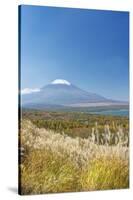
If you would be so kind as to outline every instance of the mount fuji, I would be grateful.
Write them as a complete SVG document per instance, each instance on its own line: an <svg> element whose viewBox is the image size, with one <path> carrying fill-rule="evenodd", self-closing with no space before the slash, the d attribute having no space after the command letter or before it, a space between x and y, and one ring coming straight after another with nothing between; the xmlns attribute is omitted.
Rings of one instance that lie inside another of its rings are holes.
<svg viewBox="0 0 133 200"><path fill-rule="evenodd" d="M124 105L128 103L126 102L122 102L108 99L98 94L88 92L74 85L68 81L63 79L56 79L49 84L39 89L34 90L36 91L31 90L31 92L24 94L21 95L21 102L23 107L28 108L33 108L40 109L38 108L58 107L60 108L65 107L89 107L115 105Z"/></svg>

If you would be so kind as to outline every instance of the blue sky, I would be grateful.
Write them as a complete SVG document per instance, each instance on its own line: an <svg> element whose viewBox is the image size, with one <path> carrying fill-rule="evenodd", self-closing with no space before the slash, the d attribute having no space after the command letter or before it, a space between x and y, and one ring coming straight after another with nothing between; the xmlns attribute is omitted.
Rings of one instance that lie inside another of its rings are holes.
<svg viewBox="0 0 133 200"><path fill-rule="evenodd" d="M39 88L49 83L55 79L65 79L85 90L97 93L109 98L124 100L128 100L129 91L129 16L128 12L120 12L79 9L46 7L36 6L21 6L21 88Z"/></svg>

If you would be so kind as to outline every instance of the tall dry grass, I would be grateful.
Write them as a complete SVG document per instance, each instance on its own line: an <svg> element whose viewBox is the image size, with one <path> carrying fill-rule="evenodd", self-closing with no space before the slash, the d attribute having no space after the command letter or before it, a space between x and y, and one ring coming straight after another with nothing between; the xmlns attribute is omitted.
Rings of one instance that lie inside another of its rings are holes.
<svg viewBox="0 0 133 200"><path fill-rule="evenodd" d="M116 145L109 145L109 137L105 145L99 145L96 140L93 139L93 137L86 139L78 138L72 138L64 134L55 133L54 131L49 131L42 128L38 128L29 121L23 120L21 125L20 140L21 146L24 150L23 151L20 165L22 194L31 194L42 193L57 192L80 191L89 190L108 189L127 188L129 185L129 173L128 160L129 148L121 143L117 143Z"/></svg>

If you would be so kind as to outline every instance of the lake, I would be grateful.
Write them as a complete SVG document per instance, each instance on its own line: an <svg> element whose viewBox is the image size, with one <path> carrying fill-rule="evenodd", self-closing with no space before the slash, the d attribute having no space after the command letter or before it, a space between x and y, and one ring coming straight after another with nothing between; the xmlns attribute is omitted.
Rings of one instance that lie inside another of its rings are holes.
<svg viewBox="0 0 133 200"><path fill-rule="evenodd" d="M90 113L95 114L106 115L119 116L127 116L128 118L129 114L129 110L127 109L122 109L118 110L110 110L96 111Z"/></svg>

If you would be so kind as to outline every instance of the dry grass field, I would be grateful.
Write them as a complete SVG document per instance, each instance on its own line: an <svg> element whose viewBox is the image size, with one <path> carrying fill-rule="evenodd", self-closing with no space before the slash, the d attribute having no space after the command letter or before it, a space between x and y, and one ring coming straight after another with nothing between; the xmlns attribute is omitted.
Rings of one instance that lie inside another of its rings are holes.
<svg viewBox="0 0 133 200"><path fill-rule="evenodd" d="M20 174L21 194L37 194L46 193L65 192L84 191L101 190L112 189L129 188L129 155L128 138L127 134L125 135L123 130L119 125L116 135L117 135L116 140L114 137L112 144L112 133L110 130L109 126L105 124L104 126L102 138L98 131L97 123L95 123L91 133L88 138L76 137L72 137L62 132L60 133L53 130L47 130L44 128L39 128L28 119L23 119L21 122L21 128L19 137L20 143L20 166L19 164Z"/></svg>

